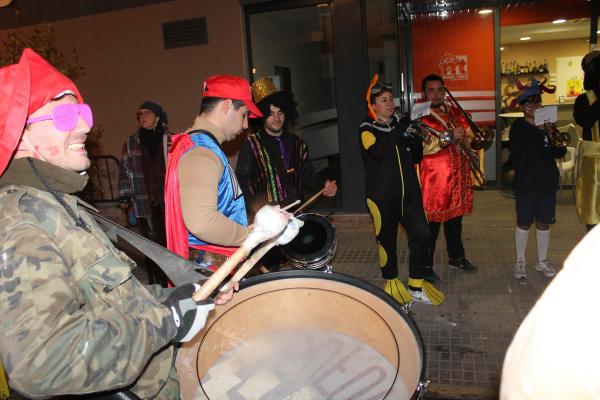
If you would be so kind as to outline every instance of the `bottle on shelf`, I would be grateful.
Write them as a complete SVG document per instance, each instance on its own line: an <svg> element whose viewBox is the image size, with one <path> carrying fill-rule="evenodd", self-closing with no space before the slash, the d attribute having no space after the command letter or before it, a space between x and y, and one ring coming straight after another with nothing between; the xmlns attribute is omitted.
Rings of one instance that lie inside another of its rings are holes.
<svg viewBox="0 0 600 400"><path fill-rule="evenodd" d="M547 59L544 59L543 71L544 73L548 73L549 72L548 69Z"/></svg>
<svg viewBox="0 0 600 400"><path fill-rule="evenodd" d="M532 72L537 73L539 72L539 70L536 62L534 59L532 67Z"/></svg>

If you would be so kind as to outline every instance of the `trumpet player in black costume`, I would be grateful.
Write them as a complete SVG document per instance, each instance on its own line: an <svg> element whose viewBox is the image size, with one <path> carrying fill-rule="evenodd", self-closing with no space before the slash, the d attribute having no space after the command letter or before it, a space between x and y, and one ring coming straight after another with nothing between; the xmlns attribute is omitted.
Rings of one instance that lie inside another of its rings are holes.
<svg viewBox="0 0 600 400"><path fill-rule="evenodd" d="M428 304L439 305L445 300L444 295L423 279L427 273L427 264L429 240L429 227L423 207L421 191L415 167L422 156L422 145L420 139L407 134L408 121L400 119L394 112L394 101L391 86L377 83L379 77L375 75L367 91L366 96L368 115L359 128L361 151L365 166L366 198L368 209L373 220L378 247L379 263L383 277L386 281L385 291L401 304L409 304L414 300ZM397 236L399 223L406 231L409 242L409 271L408 290L398 276L397 255Z"/></svg>
<svg viewBox="0 0 600 400"><path fill-rule="evenodd" d="M515 172L514 183L517 217L517 225L515 234L516 254L516 261L513 274L516 279L527 278L525 254L530 225L535 221L538 256L535 269L547 277L552 277L557 273L548 260L547 254L549 246L550 234L549 226L555 222L556 192L558 188L559 173L555 159L565 157L566 147L560 147L550 139L543 129L536 126L534 114L541 106L541 95L543 91L550 93L554 92L554 88L548 87L533 79L530 86L518 84L521 91L517 98L512 101L511 106L519 105L523 111L525 118L519 118L512 124L509 134L509 141L511 152L511 158Z"/></svg>

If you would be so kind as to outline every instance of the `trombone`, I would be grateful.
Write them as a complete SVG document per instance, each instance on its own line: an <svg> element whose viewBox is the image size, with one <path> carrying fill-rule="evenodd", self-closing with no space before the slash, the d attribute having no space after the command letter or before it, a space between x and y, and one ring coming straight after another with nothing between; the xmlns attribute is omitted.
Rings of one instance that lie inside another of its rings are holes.
<svg viewBox="0 0 600 400"><path fill-rule="evenodd" d="M471 142L471 148L475 150L486 150L490 147L495 137L495 133L488 128L481 128L476 125L470 117L464 110L446 87L444 87L446 93L449 97L451 101L454 105L461 113L464 117L469 125L474 136Z"/></svg>
<svg viewBox="0 0 600 400"><path fill-rule="evenodd" d="M457 142L457 146L459 150L460 155L463 156L466 161L473 176L480 186L483 187L486 182L484 173L481 170L479 166L479 159L475 153L469 149L468 139L465 136L464 141L468 142L462 144L463 140ZM433 116L446 128L446 132L453 132L455 126L450 120L446 122L435 112L431 109L431 115Z"/></svg>

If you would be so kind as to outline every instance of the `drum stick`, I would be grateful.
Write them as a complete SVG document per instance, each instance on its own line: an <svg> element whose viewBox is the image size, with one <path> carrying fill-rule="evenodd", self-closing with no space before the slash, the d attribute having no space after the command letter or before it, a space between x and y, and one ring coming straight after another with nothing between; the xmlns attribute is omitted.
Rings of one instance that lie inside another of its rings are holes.
<svg viewBox="0 0 600 400"><path fill-rule="evenodd" d="M267 241L277 236L283 232L289 222L290 214L275 207L269 206L265 206L256 213L254 228L259 237L253 235L252 231L240 246L202 286L191 297L196 301L205 300L217 288L239 263L245 260L248 256L251 250L261 242Z"/></svg>
<svg viewBox="0 0 600 400"><path fill-rule="evenodd" d="M194 293L192 297L195 301L199 301L207 299L210 295L232 271L239 263L246 259L251 249L247 244L243 243L232 255L232 256L225 261L211 276L201 287L199 290Z"/></svg>
<svg viewBox="0 0 600 400"><path fill-rule="evenodd" d="M296 210L295 209L294 214L296 214L305 208L313 202L324 193L325 187L315 194L305 202Z"/></svg>
<svg viewBox="0 0 600 400"><path fill-rule="evenodd" d="M300 203L300 200L299 199L297 200L292 203L288 205L281 209L285 211L291 208Z"/></svg>
<svg viewBox="0 0 600 400"><path fill-rule="evenodd" d="M245 276L256 264L263 256L277 244L277 237L262 244L242 265L236 272L232 278L220 289L221 292L225 292L229 290Z"/></svg>

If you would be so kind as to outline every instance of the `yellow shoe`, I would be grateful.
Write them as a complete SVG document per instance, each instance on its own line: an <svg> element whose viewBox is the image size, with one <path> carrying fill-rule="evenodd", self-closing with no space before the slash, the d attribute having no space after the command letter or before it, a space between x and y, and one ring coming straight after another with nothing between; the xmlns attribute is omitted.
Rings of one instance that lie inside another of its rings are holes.
<svg viewBox="0 0 600 400"><path fill-rule="evenodd" d="M445 301L445 297L443 293L432 285L432 284L428 282L424 282L423 288L422 289L427 296L431 301L432 305L440 305Z"/></svg>
<svg viewBox="0 0 600 400"><path fill-rule="evenodd" d="M385 292L395 299L398 302L402 305L408 304L412 302L412 297L408 291L399 278L394 278L396 279L391 279L386 281Z"/></svg>
<svg viewBox="0 0 600 400"><path fill-rule="evenodd" d="M442 292L435 288L431 283L427 282L423 279L419 279L409 278L409 288L415 288L415 290L409 289L409 293L415 302L416 301L421 302L426 304L435 305L440 305L445 301L445 297Z"/></svg>

